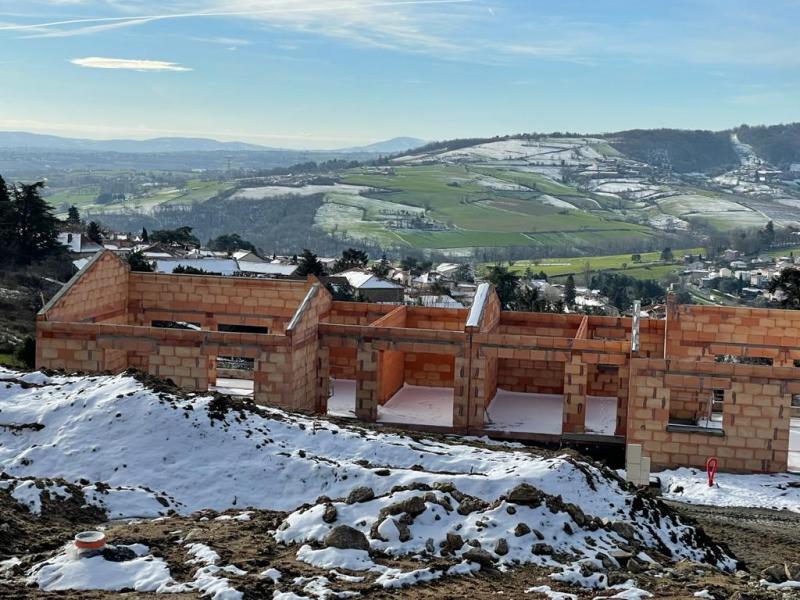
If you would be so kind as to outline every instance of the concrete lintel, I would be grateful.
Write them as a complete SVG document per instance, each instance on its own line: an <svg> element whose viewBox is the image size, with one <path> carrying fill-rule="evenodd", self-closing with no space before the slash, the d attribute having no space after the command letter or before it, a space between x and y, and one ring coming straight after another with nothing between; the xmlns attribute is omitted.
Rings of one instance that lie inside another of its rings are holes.
<svg viewBox="0 0 800 600"><path fill-rule="evenodd" d="M466 323L466 327L480 328L481 320L491 288L491 284L484 282L479 285L473 300Z"/></svg>

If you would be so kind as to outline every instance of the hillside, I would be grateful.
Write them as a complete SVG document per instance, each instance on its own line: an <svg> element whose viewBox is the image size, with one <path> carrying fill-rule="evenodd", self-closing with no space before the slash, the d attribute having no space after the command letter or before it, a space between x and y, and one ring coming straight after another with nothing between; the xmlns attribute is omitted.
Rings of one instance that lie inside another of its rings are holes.
<svg viewBox="0 0 800 600"><path fill-rule="evenodd" d="M526 135L433 142L402 153L374 160L365 147L336 155L277 151L225 153L213 152L101 155L107 170L71 170L52 155L45 160L62 168L50 181L50 200L62 214L74 203L84 216L121 230L170 228L183 225L194 227L203 239L238 230L268 252L297 253L311 242L319 252L328 253L352 245L395 255L417 252L485 261L583 255L637 253L704 244L708 236L764 227L771 220L777 228L800 227L800 179L791 168L800 128L796 125L723 132L666 130L636 130L596 136L558 135ZM128 170L133 164L162 164L162 170ZM281 168L273 171L253 168L260 160ZM297 203L297 216L287 219L286 206ZM394 140L398 148L421 140ZM212 165L214 172L196 168L197 164ZM114 163L125 165L125 170L112 169ZM270 231L281 223L279 235Z"/></svg>
<svg viewBox="0 0 800 600"><path fill-rule="evenodd" d="M611 146L628 157L642 162L654 164L667 164L676 171L681 173L702 172L718 169L728 169L738 165L738 158L731 144L729 132L694 131L671 129L657 129L653 130L632 130L615 133L604 136Z"/></svg>
<svg viewBox="0 0 800 600"><path fill-rule="evenodd" d="M505 571L503 587L513 595L534 587L574 592L583 598L627 592L638 598L688 584L700 590L707 580L733 590L749 584L724 574L737 566L732 554L660 501L632 489L612 471L573 455L383 432L291 414L220 396L189 396L161 382L126 375L82 377L0 370L4 385L0 392L0 503L8 523L0 533L0 581L26 598L25 585L35 586L31 597L47 597L44 591L136 589L141 592L212 594L219 599L263 598L298 592L304 599L356 591L367 596L416 585L455 593L463 576L474 577L464 584L476 589L497 586L496 569ZM135 522L111 524L106 532L119 554L78 560L63 546L76 531L106 518L135 518ZM686 560L696 565L679 579L671 576ZM692 475L676 472L676 478L689 492Z"/></svg>
<svg viewBox="0 0 800 600"><path fill-rule="evenodd" d="M800 163L800 122L785 125L765 126L743 126L736 129L736 133L743 142L753 147L754 151L768 162L782 169L787 169L793 164Z"/></svg>

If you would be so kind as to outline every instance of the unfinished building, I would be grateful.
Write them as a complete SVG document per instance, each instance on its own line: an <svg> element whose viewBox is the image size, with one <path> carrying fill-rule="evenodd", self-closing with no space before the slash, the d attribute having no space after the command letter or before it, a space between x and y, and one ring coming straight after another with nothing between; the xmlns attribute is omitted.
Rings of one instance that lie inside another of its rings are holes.
<svg viewBox="0 0 800 600"><path fill-rule="evenodd" d="M132 366L191 390L251 394L256 402L281 408L443 432L465 433L512 439L641 445L655 467L702 466L710 455L718 458L720 469L745 472L777 472L800 468L800 416L793 404L800 395L800 312L669 304L666 320L501 311L497 296L488 284L481 285L471 308L451 309L333 301L318 280L298 281L129 272L127 264L108 251L99 253L42 309L37 318L37 366L83 372L119 371Z"/></svg>

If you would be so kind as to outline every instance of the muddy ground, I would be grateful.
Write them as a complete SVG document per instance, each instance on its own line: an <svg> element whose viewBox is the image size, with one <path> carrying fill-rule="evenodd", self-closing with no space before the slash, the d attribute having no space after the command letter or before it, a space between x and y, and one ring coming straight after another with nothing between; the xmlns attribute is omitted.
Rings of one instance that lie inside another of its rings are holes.
<svg viewBox="0 0 800 600"><path fill-rule="evenodd" d="M248 572L245 576L226 574L235 588L243 592L246 599L271 598L275 588L272 580L259 578L257 574L272 566L283 574L279 589L302 594L302 588L285 584L295 577L311 577L327 573L294 560L297 548L277 545L271 534L284 519L285 514L268 511L251 511L250 521L215 520L219 513L205 511L185 517L175 516L153 521L105 523L106 533L110 543L142 543L150 546L152 553L165 559L176 581L191 581L195 565L188 565L184 542L204 542L220 555L220 565L232 564ZM800 597L800 592L768 592L757 587L758 574L764 567L785 561L797 561L800 553L800 515L778 511L689 506L671 503L682 514L695 520L717 541L727 544L751 574L727 575L686 563L673 565L645 574L611 573L612 582L634 577L640 587L649 591L657 598L693 598L695 592L707 589L718 599L729 598L741 600ZM45 593L35 588L26 587L19 577L28 566L47 557L70 538L76 530L90 526L96 513L71 505L64 508L66 512L39 519L26 515L26 509L0 499L0 513L13 530L5 530L0 559L12 554L23 557L24 562L14 571L15 579L0 581L0 599L66 598L71 600L172 598L179 600L199 597L194 593L163 595L129 592L87 592L81 591ZM402 590L379 590L369 581L357 583L332 580L331 589L337 591L357 591L365 598L383 599L392 598L452 599L501 597L534 599L545 597L538 594L525 594L525 589L540 585L575 594L582 599L603 594L582 591L551 581L548 570L526 565L506 573L482 571L471 577L454 577ZM375 562L410 570L420 567L419 563L383 557ZM426 566L445 567L450 563L433 561ZM18 542L29 539L26 550Z"/></svg>

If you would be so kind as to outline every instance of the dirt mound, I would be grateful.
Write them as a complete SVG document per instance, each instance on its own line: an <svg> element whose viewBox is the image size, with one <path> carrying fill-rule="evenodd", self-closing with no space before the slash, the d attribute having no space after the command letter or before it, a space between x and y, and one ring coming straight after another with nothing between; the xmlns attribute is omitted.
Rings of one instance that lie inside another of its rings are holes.
<svg viewBox="0 0 800 600"><path fill-rule="evenodd" d="M16 480L0 476L0 513L3 517L0 526L0 557L10 556L22 553L37 553L50 551L61 546L78 532L106 520L106 514L102 509L92 506L86 506L84 495L79 487L61 480L39 479ZM12 496L12 491L21 483L28 482L32 493L34 487L39 490L40 514L38 514ZM59 493L50 490L59 489Z"/></svg>

